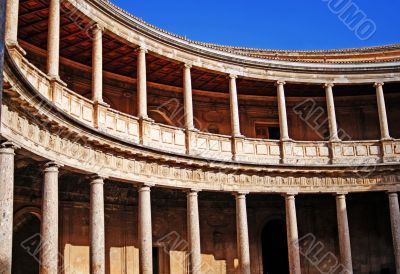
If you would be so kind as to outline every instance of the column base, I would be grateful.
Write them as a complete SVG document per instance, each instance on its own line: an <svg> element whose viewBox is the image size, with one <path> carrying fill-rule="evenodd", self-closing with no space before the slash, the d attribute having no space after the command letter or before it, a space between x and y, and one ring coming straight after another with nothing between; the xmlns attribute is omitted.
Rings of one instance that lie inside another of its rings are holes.
<svg viewBox="0 0 400 274"><path fill-rule="evenodd" d="M16 51L23 56L27 55L26 54L26 51L21 47L17 41L6 41L6 44L7 48L10 52L15 51Z"/></svg>

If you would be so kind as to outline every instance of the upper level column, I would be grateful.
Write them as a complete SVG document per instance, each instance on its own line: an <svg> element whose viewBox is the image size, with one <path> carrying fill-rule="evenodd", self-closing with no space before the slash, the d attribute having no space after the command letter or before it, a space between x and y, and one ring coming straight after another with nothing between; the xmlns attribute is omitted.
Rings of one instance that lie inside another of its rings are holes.
<svg viewBox="0 0 400 274"><path fill-rule="evenodd" d="M193 130L195 128L194 123L193 107L192 90L191 73L191 69L192 65L190 64L184 64L183 71L183 93L184 101L185 123L185 128L189 130Z"/></svg>
<svg viewBox="0 0 400 274"><path fill-rule="evenodd" d="M41 249L40 274L53 274L58 272L58 210L59 206L58 201L58 183L59 165L53 162L50 162L45 165L42 202L41 242Z"/></svg>
<svg viewBox="0 0 400 274"><path fill-rule="evenodd" d="M19 0L7 0L6 3L6 15L5 36L5 41L8 46L14 46L18 45L18 29L19 7Z"/></svg>
<svg viewBox="0 0 400 274"><path fill-rule="evenodd" d="M327 83L323 86L325 87L326 97L327 111L329 123L330 137L330 141L337 141L339 140L337 127L337 123L335 109L333 93L333 88L334 84L330 83Z"/></svg>
<svg viewBox="0 0 400 274"><path fill-rule="evenodd" d="M92 29L93 40L92 57L92 99L94 102L103 103L103 60L102 33L104 28L97 24Z"/></svg>
<svg viewBox="0 0 400 274"><path fill-rule="evenodd" d="M277 92L278 105L279 115L280 130L281 140L283 141L290 140L288 130L287 114L284 89L285 82L283 81L278 81L276 82Z"/></svg>
<svg viewBox="0 0 400 274"><path fill-rule="evenodd" d="M147 49L142 46L138 48L137 73L137 90L138 112L138 117L141 118L146 119L148 118L147 109L147 86L146 57Z"/></svg>
<svg viewBox="0 0 400 274"><path fill-rule="evenodd" d="M12 260L12 247L13 225L13 212L14 190L14 146L10 143L0 144L0 244L0 273L11 274Z"/></svg>
<svg viewBox="0 0 400 274"><path fill-rule="evenodd" d="M59 58L60 36L60 0L50 0L49 13L48 31L47 46L47 72L48 76L54 79L59 79Z"/></svg>
<svg viewBox="0 0 400 274"><path fill-rule="evenodd" d="M250 257L250 251L248 229L247 209L246 202L246 193L236 193L236 213L237 235L237 248L238 256L239 260L240 274L251 274Z"/></svg>
<svg viewBox="0 0 400 274"><path fill-rule="evenodd" d="M231 122L232 136L235 137L239 137L241 136L240 127L239 109L238 102L237 89L236 80L237 76L233 74L229 74L229 82L230 102Z"/></svg>
<svg viewBox="0 0 400 274"><path fill-rule="evenodd" d="M378 108L379 118L380 124L381 138L382 140L389 139L390 139L387 116L385 102L383 90L383 87L384 83L375 83L374 85L376 89L377 102Z"/></svg>

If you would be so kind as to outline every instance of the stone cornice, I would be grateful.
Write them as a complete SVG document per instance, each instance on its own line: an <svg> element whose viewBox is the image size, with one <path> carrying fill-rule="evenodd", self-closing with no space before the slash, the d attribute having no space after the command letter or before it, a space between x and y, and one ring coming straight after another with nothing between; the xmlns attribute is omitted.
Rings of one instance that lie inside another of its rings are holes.
<svg viewBox="0 0 400 274"><path fill-rule="evenodd" d="M156 43L163 47L167 46L170 52L176 52L173 54L181 56L181 62L187 54L192 55L192 59L205 58L207 59L201 62L207 62L208 58L224 63L227 66L233 65L245 69L248 67L298 72L311 72L332 73L376 71L398 71L400 68L400 61L360 64L338 64L298 62L275 60L242 55L235 53L221 50L221 48L214 48L202 43L191 41L164 31L146 23L139 19L121 10L107 1L103 0L96 1L92 0L83 0L78 5L76 0L67 0L75 5L85 14L89 14L94 21L103 21L102 17L112 20L114 26L106 26L109 30L122 37L128 40L130 35L132 39L133 34L129 35L121 35L123 31L116 27L117 23L136 33L140 36L130 40L149 40L148 44ZM173 58L169 53L166 57ZM164 52L158 52L158 54L164 55ZM191 62L190 57L185 60ZM114 29L119 31L119 33L115 33Z"/></svg>

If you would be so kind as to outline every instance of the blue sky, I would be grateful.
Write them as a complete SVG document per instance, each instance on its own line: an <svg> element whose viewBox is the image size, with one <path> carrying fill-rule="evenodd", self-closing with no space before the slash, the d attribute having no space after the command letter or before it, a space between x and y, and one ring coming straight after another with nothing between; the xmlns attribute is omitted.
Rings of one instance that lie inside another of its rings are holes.
<svg viewBox="0 0 400 274"><path fill-rule="evenodd" d="M241 1L235 0L129 0L112 0L113 3L152 24L169 31L194 40L236 46L276 49L328 49L370 46L396 43L400 43L400 0L252 0ZM359 14L352 23L346 15ZM348 18L347 23L339 18Z"/></svg>

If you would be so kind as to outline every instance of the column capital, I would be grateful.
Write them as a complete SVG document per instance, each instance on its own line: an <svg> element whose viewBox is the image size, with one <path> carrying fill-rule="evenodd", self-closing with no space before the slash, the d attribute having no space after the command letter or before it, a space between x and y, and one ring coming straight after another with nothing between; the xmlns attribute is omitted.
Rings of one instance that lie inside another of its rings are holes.
<svg viewBox="0 0 400 274"><path fill-rule="evenodd" d="M250 193L247 191L237 191L239 192L234 192L231 194L237 198L246 198L246 196Z"/></svg>
<svg viewBox="0 0 400 274"><path fill-rule="evenodd" d="M228 75L228 78L231 79L236 79L239 77L235 74L232 73Z"/></svg>
<svg viewBox="0 0 400 274"><path fill-rule="evenodd" d="M146 46L144 45L142 45L136 48L136 52L142 53L146 53L144 54L148 53L148 50Z"/></svg>
<svg viewBox="0 0 400 274"><path fill-rule="evenodd" d="M93 24L91 28L93 32L94 31L100 31L104 32L105 28L104 26L98 23L94 23L96 24Z"/></svg>
<svg viewBox="0 0 400 274"><path fill-rule="evenodd" d="M143 184L142 184L138 186L138 190L139 192L146 191L150 191L151 188L155 186L155 184L149 183L145 183Z"/></svg>
<svg viewBox="0 0 400 274"><path fill-rule="evenodd" d="M286 84L286 82L282 80L278 80L275 82L275 86L282 86Z"/></svg>
<svg viewBox="0 0 400 274"><path fill-rule="evenodd" d="M334 87L335 84L331 82L326 82L328 83L324 83L323 85L325 88L332 87L330 88Z"/></svg>
<svg viewBox="0 0 400 274"><path fill-rule="evenodd" d="M381 87L385 84L382 82L375 82L374 85L374 87Z"/></svg>
<svg viewBox="0 0 400 274"><path fill-rule="evenodd" d="M43 171L46 172L58 172L60 167L64 166L63 165L54 161L48 161L50 162L46 162L43 166Z"/></svg>
<svg viewBox="0 0 400 274"><path fill-rule="evenodd" d="M392 196L398 196L398 192L395 190L389 190L385 192L387 193L389 197Z"/></svg>
<svg viewBox="0 0 400 274"><path fill-rule="evenodd" d="M5 151L6 150L12 150L20 148L21 147L17 145L13 142L9 141L4 141L6 142L1 142L0 145L0 151L4 150L3 154Z"/></svg>
<svg viewBox="0 0 400 274"><path fill-rule="evenodd" d="M298 194L298 192L286 192L288 193L283 193L282 196L286 199L295 199L295 198Z"/></svg>
<svg viewBox="0 0 400 274"><path fill-rule="evenodd" d="M105 176L103 176L98 174L94 174L89 176L90 183L91 185L94 184L104 184L104 180L108 178Z"/></svg>
<svg viewBox="0 0 400 274"><path fill-rule="evenodd" d="M342 197L340 196L344 197L349 193L347 192L337 192L333 194L335 195L333 196L340 197Z"/></svg>
<svg viewBox="0 0 400 274"><path fill-rule="evenodd" d="M191 69L193 65L191 64L193 63L189 63L185 62L183 65L183 68L187 69Z"/></svg>
<svg viewBox="0 0 400 274"><path fill-rule="evenodd" d="M195 194L197 195L200 191L201 193L202 189L196 188L190 188L192 189L187 189L186 192L188 195L191 194Z"/></svg>

